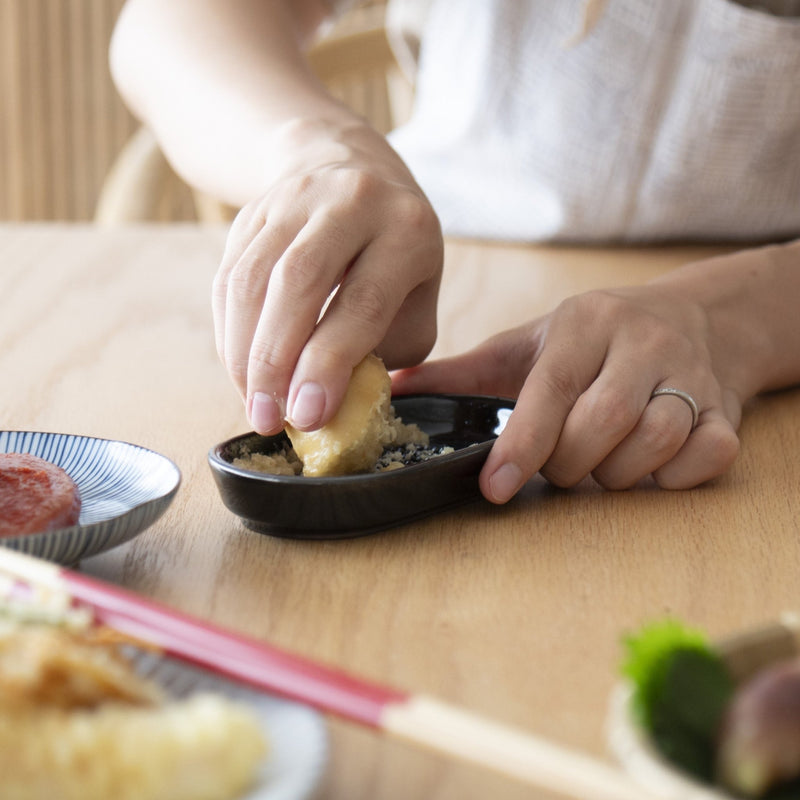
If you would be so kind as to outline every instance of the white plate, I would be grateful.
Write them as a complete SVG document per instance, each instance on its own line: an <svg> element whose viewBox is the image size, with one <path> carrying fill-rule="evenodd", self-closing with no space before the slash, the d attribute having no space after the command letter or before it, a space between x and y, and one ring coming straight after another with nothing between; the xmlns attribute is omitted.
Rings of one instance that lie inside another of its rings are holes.
<svg viewBox="0 0 800 800"><path fill-rule="evenodd" d="M248 706L259 718L269 743L269 754L257 778L257 787L238 800L304 800L309 797L317 785L324 771L328 755L328 741L327 728L321 715L308 707L249 689L198 668L154 654L132 648L125 653L133 662L137 672L160 684L171 696L178 698L200 691L224 695Z"/></svg>
<svg viewBox="0 0 800 800"><path fill-rule="evenodd" d="M0 431L0 453L29 453L50 461L65 470L76 483L81 496L82 506L78 525L49 532L0 539L0 545L63 564L73 564L81 559L112 548L136 536L158 519L169 505L178 489L181 477L177 466L166 457L140 446L118 441L66 434L26 431Z"/></svg>

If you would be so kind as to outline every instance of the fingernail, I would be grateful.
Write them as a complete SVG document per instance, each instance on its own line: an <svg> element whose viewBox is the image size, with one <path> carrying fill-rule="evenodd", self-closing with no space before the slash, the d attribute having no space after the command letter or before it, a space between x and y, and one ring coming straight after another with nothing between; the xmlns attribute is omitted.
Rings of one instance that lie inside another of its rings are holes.
<svg viewBox="0 0 800 800"><path fill-rule="evenodd" d="M301 430L312 427L320 421L325 408L326 396L324 388L315 382L307 382L302 384L295 398L289 414L289 420L293 426Z"/></svg>
<svg viewBox="0 0 800 800"><path fill-rule="evenodd" d="M494 500L499 503L503 503L509 500L521 487L524 482L522 472L518 466L512 462L508 462L499 467L489 479L489 487Z"/></svg>
<svg viewBox="0 0 800 800"><path fill-rule="evenodd" d="M252 397L250 412L250 423L257 432L264 434L271 433L282 426L282 420L280 408L275 398L265 393L259 392L255 392Z"/></svg>

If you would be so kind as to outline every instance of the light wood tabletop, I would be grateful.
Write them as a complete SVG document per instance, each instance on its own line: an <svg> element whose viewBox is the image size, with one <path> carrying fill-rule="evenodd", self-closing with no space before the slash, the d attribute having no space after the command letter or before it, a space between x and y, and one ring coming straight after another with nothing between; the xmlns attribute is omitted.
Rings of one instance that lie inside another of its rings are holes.
<svg viewBox="0 0 800 800"><path fill-rule="evenodd" d="M574 490L555 490L537 477L506 508L479 503L369 537L323 542L276 539L247 531L222 504L205 459L210 446L248 429L240 401L216 357L210 310L210 284L224 245L225 229L175 226L98 229L88 226L0 225L0 428L57 431L131 441L169 456L182 470L183 482L173 504L159 521L128 544L82 562L82 570L217 623L384 684L429 694L592 755L607 757L604 724L624 633L649 620L673 614L718 636L773 619L786 609L799 609L798 568L800 561L800 392L788 391L760 398L746 409L741 429L742 453L729 474L695 491L668 492L649 486L612 494L586 482ZM560 299L585 288L636 283L713 250L698 248L583 249L448 242L436 355L457 353L495 332L551 309ZM331 761L317 796L332 800L470 800L543 796L506 778L386 739L341 720L331 720Z"/></svg>

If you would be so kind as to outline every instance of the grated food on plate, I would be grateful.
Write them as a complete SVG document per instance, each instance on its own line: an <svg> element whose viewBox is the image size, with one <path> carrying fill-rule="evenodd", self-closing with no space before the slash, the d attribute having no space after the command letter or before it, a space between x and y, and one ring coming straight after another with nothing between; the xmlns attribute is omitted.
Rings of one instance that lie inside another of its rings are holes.
<svg viewBox="0 0 800 800"><path fill-rule="evenodd" d="M386 449L378 460L375 471L385 471L397 469L410 465L427 461L438 456L454 452L454 448L450 446L432 447L420 443L410 442L401 446Z"/></svg>
<svg viewBox="0 0 800 800"><path fill-rule="evenodd" d="M292 476L301 474L303 466L295 451L290 446L286 445L276 452L269 454L257 452L244 452L233 460L234 466L268 474Z"/></svg>

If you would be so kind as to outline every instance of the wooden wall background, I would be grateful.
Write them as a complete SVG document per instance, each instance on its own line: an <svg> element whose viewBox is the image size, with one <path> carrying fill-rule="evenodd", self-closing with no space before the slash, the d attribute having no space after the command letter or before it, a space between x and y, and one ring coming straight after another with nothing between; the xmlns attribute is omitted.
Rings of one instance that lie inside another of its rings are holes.
<svg viewBox="0 0 800 800"><path fill-rule="evenodd" d="M111 33L124 0L0 0L0 220L91 220L103 181L117 154L139 126L119 98L110 77L107 54ZM178 220L195 219L195 208L191 193L177 181L164 201L161 217ZM384 0L374 0L350 13L343 25L373 24L382 9ZM351 86L357 102L364 90Z"/></svg>
<svg viewBox="0 0 800 800"><path fill-rule="evenodd" d="M107 52L111 31L124 0L0 0L0 218L7 220L91 220L102 180L121 146L138 126L117 96L108 71Z"/></svg>

